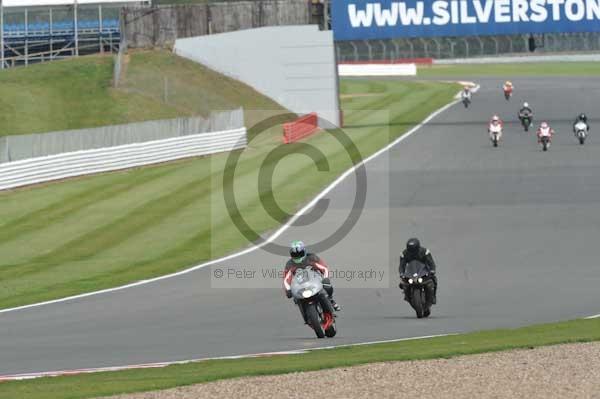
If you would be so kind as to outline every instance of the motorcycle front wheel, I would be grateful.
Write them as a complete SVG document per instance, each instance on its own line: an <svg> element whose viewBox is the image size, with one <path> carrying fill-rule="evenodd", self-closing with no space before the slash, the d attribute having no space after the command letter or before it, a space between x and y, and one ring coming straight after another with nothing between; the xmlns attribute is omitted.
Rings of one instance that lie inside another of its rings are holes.
<svg viewBox="0 0 600 399"><path fill-rule="evenodd" d="M416 313L417 318L423 318L425 315L425 303L424 292L418 288L413 288L411 295L411 304Z"/></svg>
<svg viewBox="0 0 600 399"><path fill-rule="evenodd" d="M315 333L318 338L325 338L325 333L321 324L320 317L315 303L306 305L306 311L307 319L310 325L313 329Z"/></svg>

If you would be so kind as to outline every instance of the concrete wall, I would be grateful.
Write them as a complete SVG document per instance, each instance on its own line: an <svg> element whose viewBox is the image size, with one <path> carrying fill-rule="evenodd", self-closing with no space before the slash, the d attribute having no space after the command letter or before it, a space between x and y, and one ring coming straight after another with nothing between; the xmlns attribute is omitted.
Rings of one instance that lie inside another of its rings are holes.
<svg viewBox="0 0 600 399"><path fill-rule="evenodd" d="M298 114L317 112L319 116L337 126L339 125L339 110L336 67L332 31L320 31L316 25L304 26L268 27L176 40L174 52L181 56L203 64L226 75L246 83L290 110Z"/></svg>
<svg viewBox="0 0 600 399"><path fill-rule="evenodd" d="M306 0L258 0L254 1L243 1L151 7L131 7L123 9L123 16L124 34L130 47L135 48L160 46L172 46L177 38L182 38L247 29L265 26L292 25L308 24L310 19L310 2Z"/></svg>

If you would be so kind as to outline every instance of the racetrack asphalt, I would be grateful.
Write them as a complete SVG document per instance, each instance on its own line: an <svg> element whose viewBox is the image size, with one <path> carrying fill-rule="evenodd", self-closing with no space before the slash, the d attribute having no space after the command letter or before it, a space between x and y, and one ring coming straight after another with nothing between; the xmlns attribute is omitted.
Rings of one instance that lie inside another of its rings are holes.
<svg viewBox="0 0 600 399"><path fill-rule="evenodd" d="M599 313L600 271L596 255L600 225L600 143L594 131L585 146L579 146L570 129L577 112L589 113L593 130L597 124L592 114L600 99L600 79L544 78L514 79L515 96L507 103L499 90L503 79L480 78L481 89L468 110L457 103L407 139L367 165L367 202L357 225L340 243L320 254L336 270L373 270L384 273L383 282L333 279L337 300L344 308L338 317L338 337L320 340L301 322L299 313L281 291L279 279L210 279L216 270L211 267L161 281L106 294L0 314L0 375L30 372L112 366L308 348L369 341L507 327L576 318ZM417 236L431 249L438 264L439 285L438 302L429 319L418 320L397 287L397 257L407 238ZM351 176L327 195L331 205L320 220L312 225L290 228L276 241L283 245L296 238L311 244L337 228L352 206L355 184ZM535 121L548 120L557 133L547 154L541 151L532 132L524 133L515 117L523 100L533 105ZM226 275L230 268L258 271L282 268L284 260L261 249L219 265ZM487 121L496 112L507 122L500 148L492 148L486 133ZM267 285L273 288L212 288L220 283L248 287Z"/></svg>

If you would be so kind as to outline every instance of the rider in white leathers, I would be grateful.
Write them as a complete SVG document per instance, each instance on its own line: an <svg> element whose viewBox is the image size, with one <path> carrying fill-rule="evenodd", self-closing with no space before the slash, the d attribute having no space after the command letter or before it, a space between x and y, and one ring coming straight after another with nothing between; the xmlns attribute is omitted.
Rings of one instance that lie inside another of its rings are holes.
<svg viewBox="0 0 600 399"><path fill-rule="evenodd" d="M541 142L542 137L548 137L550 143L554 134L554 130L551 128L547 122L542 122L539 127L537 131L538 143Z"/></svg>
<svg viewBox="0 0 600 399"><path fill-rule="evenodd" d="M490 139L493 139L493 134L496 133L499 141L502 138L503 122L497 115L494 115L490 121L489 124L488 128L488 132L490 136Z"/></svg>
<svg viewBox="0 0 600 399"><path fill-rule="evenodd" d="M461 100L465 100L466 99L470 101L471 99L472 94L469 86L464 86L464 88L462 92L461 93Z"/></svg>

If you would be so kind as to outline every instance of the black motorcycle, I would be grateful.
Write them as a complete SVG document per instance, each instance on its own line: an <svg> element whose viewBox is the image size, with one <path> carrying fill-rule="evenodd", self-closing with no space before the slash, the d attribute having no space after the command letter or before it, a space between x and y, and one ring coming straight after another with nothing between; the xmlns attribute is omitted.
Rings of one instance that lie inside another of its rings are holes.
<svg viewBox="0 0 600 399"><path fill-rule="evenodd" d="M404 292L407 300L411 305L415 311L418 318L428 317L430 315L434 292L434 282L431 278L431 273L428 266L420 261L415 260L407 263L404 274L401 277L401 281L400 285Z"/></svg>
<svg viewBox="0 0 600 399"><path fill-rule="evenodd" d="M528 113L526 113L519 115L519 118L523 127L525 132L529 132L529 128L532 124L533 120L532 115Z"/></svg>
<svg viewBox="0 0 600 399"><path fill-rule="evenodd" d="M542 148L543 151L547 151L550 146L550 138L547 136L542 136L540 139L540 144Z"/></svg>
<svg viewBox="0 0 600 399"><path fill-rule="evenodd" d="M462 100L463 104L465 108L468 108L471 103L471 99L468 97L463 97Z"/></svg>

